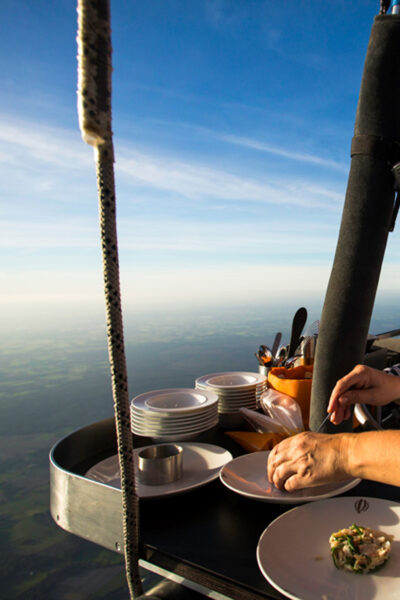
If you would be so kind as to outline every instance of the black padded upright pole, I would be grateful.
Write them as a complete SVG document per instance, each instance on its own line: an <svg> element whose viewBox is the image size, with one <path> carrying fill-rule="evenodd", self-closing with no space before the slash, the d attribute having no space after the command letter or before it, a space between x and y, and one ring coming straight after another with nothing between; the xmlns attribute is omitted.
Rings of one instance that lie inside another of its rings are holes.
<svg viewBox="0 0 400 600"><path fill-rule="evenodd" d="M310 416L310 428L315 431L325 418L330 394L337 380L363 361L371 316L393 212L394 200L394 180L390 169L400 158L398 150L400 137L400 15L383 15L375 17L367 51L355 123L351 164L345 201L336 252L321 317L312 386ZM329 423L322 429L327 432L348 431L352 429L352 418L336 427Z"/></svg>

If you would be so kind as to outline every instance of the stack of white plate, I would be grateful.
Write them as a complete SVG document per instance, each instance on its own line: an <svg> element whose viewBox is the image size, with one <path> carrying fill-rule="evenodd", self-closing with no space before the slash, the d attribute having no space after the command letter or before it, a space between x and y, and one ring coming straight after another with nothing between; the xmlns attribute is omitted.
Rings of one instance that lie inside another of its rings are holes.
<svg viewBox="0 0 400 600"><path fill-rule="evenodd" d="M263 374L250 372L224 372L204 375L196 379L195 384L197 389L205 391L212 391L218 395L218 412L220 416L220 422L229 426L237 424L241 421L240 410L243 407L251 409L255 409L258 405L259 398L266 388L267 377Z"/></svg>
<svg viewBox="0 0 400 600"><path fill-rule="evenodd" d="M198 434L211 428L218 424L218 395L211 390L206 390L183 388L172 388L147 392L136 397L131 402L131 430L136 435L148 437L162 441L177 441L195 438Z"/></svg>

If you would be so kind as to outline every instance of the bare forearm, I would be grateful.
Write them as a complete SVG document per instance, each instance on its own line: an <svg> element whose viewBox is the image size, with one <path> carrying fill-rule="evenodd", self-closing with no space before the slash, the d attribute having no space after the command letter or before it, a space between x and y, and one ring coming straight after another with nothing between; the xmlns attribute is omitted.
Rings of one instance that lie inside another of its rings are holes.
<svg viewBox="0 0 400 600"><path fill-rule="evenodd" d="M400 486L400 430L388 430L386 431L376 431L348 434L343 434L342 446L344 451L343 454L344 459L347 463L345 469L350 476L373 480L394 485Z"/></svg>
<svg viewBox="0 0 400 600"><path fill-rule="evenodd" d="M400 430L388 430L357 433L324 434L311 432L304 432L285 439L275 446L269 455L267 468L268 478L277 488L291 492L297 489L306 488L355 477L364 479L368 479L390 484L400 486Z"/></svg>

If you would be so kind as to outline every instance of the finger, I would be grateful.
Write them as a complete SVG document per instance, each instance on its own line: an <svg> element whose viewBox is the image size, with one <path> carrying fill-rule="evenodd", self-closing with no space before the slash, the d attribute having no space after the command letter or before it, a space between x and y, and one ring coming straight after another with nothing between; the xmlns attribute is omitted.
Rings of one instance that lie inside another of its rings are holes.
<svg viewBox="0 0 400 600"><path fill-rule="evenodd" d="M293 475L287 478L284 484L284 488L287 492L291 493L300 489L304 489L306 487L304 479L298 474L293 474Z"/></svg>
<svg viewBox="0 0 400 600"><path fill-rule="evenodd" d="M337 398L333 398L332 395L328 403L327 412L331 414L335 412L337 410L338 404Z"/></svg>
<svg viewBox="0 0 400 600"><path fill-rule="evenodd" d="M328 412L332 412L335 408L335 406L340 396L344 394L351 388L354 386L358 386L359 387L365 384L365 377L362 370L361 373L359 367L355 367L352 371L337 381L337 382L332 391L328 405Z"/></svg>
<svg viewBox="0 0 400 600"><path fill-rule="evenodd" d="M338 401L338 398L342 395L351 387L351 383L347 383L350 377L349 375L337 381L331 393L330 398L328 404L328 412L330 406L333 410L333 407Z"/></svg>
<svg viewBox="0 0 400 600"><path fill-rule="evenodd" d="M276 469L283 463L285 462L285 453L279 448L280 444L279 444L273 448L268 457L267 464L267 475L269 482L273 483L274 478Z"/></svg>
<svg viewBox="0 0 400 600"><path fill-rule="evenodd" d="M365 390L347 390L345 394L340 396L335 399L331 398L326 412L331 413L335 412L339 415L343 415L343 418L347 418L344 415L349 407L353 404L360 403L367 403L371 395L369 391Z"/></svg>
<svg viewBox="0 0 400 600"><path fill-rule="evenodd" d="M287 453L286 451L288 447L291 443L292 438L289 437L282 440L277 444L273 448L269 453L267 461L267 472L269 473L271 469L274 469L278 464L284 460Z"/></svg>
<svg viewBox="0 0 400 600"><path fill-rule="evenodd" d="M340 424L343 420L344 416L343 409L342 407L338 407L338 409L334 411L336 412L331 413L331 423L333 423L335 425L340 425Z"/></svg>
<svg viewBox="0 0 400 600"><path fill-rule="evenodd" d="M268 481L272 483L273 479L273 474L275 470L275 466L271 460L271 456L268 457L267 466L267 475Z"/></svg>
<svg viewBox="0 0 400 600"><path fill-rule="evenodd" d="M342 396L334 392L332 392L331 396L328 403L327 412L330 413L337 411L340 404L340 399Z"/></svg>
<svg viewBox="0 0 400 600"><path fill-rule="evenodd" d="M334 412L331 413L330 420L334 425L338 425L345 420L349 419L351 416L351 404L353 403L348 403L350 404L344 405L339 404Z"/></svg>
<svg viewBox="0 0 400 600"><path fill-rule="evenodd" d="M335 411L331 413L331 419L330 417L331 422L335 425L339 425L344 419L344 417L345 407L338 405Z"/></svg>
<svg viewBox="0 0 400 600"><path fill-rule="evenodd" d="M362 404L362 403L367 404L374 403L376 395L373 390L369 389L357 389L353 390L347 390L345 394L339 397L337 403L345 407L359 403Z"/></svg>
<svg viewBox="0 0 400 600"><path fill-rule="evenodd" d="M270 453L269 453L267 461L267 476L268 480L272 483L273 479L273 475L276 467L277 450L277 446L276 445Z"/></svg>
<svg viewBox="0 0 400 600"><path fill-rule="evenodd" d="M290 466L287 462L285 462L278 466L275 470L273 475L272 484L280 490L285 490L285 484L288 478L292 476L295 472Z"/></svg>

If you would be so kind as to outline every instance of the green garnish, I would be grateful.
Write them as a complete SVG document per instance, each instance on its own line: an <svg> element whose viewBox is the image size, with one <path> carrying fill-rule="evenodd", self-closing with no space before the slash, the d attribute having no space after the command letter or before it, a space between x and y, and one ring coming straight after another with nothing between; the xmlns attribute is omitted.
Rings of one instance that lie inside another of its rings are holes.
<svg viewBox="0 0 400 600"><path fill-rule="evenodd" d="M360 528L360 527L355 524L352 524L350 528L355 530L360 536L363 536L363 532Z"/></svg>
<svg viewBox="0 0 400 600"><path fill-rule="evenodd" d="M357 550L354 544L352 539L349 535L345 535L346 541L347 539L348 544L353 552L357 552Z"/></svg>
<svg viewBox="0 0 400 600"><path fill-rule="evenodd" d="M331 551L331 555L335 566L338 570L340 568L337 562L336 557L336 548L332 548Z"/></svg>

